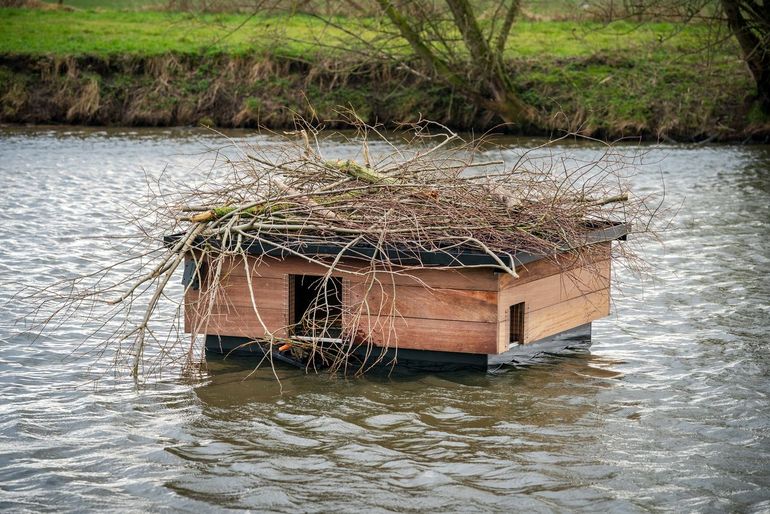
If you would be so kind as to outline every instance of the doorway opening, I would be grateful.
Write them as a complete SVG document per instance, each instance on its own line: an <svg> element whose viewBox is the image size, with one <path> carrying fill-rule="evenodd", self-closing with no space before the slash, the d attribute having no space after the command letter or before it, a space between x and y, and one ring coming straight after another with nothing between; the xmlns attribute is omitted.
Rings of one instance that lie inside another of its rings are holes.
<svg viewBox="0 0 770 514"><path fill-rule="evenodd" d="M308 275L289 275L289 319L292 335L317 338L338 338L342 331L342 279L338 277L331 277L326 279L322 276Z"/></svg>
<svg viewBox="0 0 770 514"><path fill-rule="evenodd" d="M524 326L524 311L525 303L522 302L509 306L509 313L510 324L509 331L509 344L523 344Z"/></svg>

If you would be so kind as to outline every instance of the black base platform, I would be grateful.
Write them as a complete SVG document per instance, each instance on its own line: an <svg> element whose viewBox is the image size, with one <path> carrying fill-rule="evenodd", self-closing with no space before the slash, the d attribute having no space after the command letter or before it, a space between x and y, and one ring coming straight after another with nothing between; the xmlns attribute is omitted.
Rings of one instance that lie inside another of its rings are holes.
<svg viewBox="0 0 770 514"><path fill-rule="evenodd" d="M591 324L589 323L526 345L512 345L507 352L498 355L476 354L436 351L403 349L358 348L353 355L359 360L350 364L362 366L369 362L387 366L394 365L403 366L431 371L459 369L475 369L492 371L506 365L522 365L536 363L545 356L587 350L591 343ZM264 346L242 337L208 335L205 342L207 352L226 355L239 358L248 357L264 357L267 350ZM304 368L308 363L293 358L289 352L279 352L273 348L272 353L273 360Z"/></svg>

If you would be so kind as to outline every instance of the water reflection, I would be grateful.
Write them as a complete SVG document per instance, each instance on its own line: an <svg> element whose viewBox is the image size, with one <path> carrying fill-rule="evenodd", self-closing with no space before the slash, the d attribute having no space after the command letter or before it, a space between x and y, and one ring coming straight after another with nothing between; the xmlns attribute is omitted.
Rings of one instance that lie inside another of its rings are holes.
<svg viewBox="0 0 770 514"><path fill-rule="evenodd" d="M395 505L393 493L417 501L426 509L455 508L473 497L486 498L490 505L502 505L499 494L512 498L556 485L563 471L552 477L548 470L566 464L572 447L595 443L600 433L586 428L600 429L602 415L597 410L597 392L613 387L622 374L612 369L614 361L583 354L496 375L473 373L424 373L404 371L369 375L359 380L308 374L288 368L275 370L282 382L279 388L270 369L254 371L242 362L212 361L207 383L193 389L204 409L185 429L195 442L171 447L167 451L198 466L199 476L167 483L177 493L212 502L222 494L226 506L258 508L296 507L311 496L319 510L353 501L360 505L363 495L371 505ZM242 493L257 488L267 491L245 502ZM612 473L611 467L593 465L592 472Z"/></svg>

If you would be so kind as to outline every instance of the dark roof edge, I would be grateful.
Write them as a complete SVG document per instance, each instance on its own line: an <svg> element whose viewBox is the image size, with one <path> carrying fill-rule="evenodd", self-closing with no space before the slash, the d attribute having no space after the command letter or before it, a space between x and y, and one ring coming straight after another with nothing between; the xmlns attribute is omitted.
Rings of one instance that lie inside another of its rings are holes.
<svg viewBox="0 0 770 514"><path fill-rule="evenodd" d="M386 256L393 265L413 266L418 265L433 267L485 267L501 269L497 259L510 266L515 267L545 258L548 255L525 252L507 253L496 253L495 257L478 249L449 248L445 250L432 251L421 249L398 248L392 247L382 250L368 244L347 246L345 242L335 244L328 242L300 241L292 242L290 252L278 240L274 243L264 238L258 241L252 241L245 249L249 254L257 256L266 256L280 259L299 254L310 257L337 257L340 253L344 257L368 261L374 258L380 259ZM567 251L594 244L616 240L625 240L631 228L627 223L618 223L587 231L584 244L562 249ZM169 244L179 239L179 233L164 237L164 243Z"/></svg>

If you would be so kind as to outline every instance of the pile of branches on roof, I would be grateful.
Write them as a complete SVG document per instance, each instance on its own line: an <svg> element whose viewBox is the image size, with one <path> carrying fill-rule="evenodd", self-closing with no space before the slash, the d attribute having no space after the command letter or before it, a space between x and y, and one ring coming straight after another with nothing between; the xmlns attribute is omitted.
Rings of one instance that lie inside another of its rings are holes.
<svg viewBox="0 0 770 514"><path fill-rule="evenodd" d="M534 148L523 155L513 165L485 158L489 155L478 151L479 141L468 143L444 127L429 123L414 126L407 149L392 143L372 128L359 125L360 150L355 158L338 159L326 157L316 134L305 128L289 136L278 153L274 148L243 148L239 159L228 159L223 164L225 171L215 186L190 192L175 212L169 212L184 235L178 238L175 251L187 249L202 237L210 243L208 249L237 253L248 247L280 247L286 254L299 253L303 245L325 243L344 249L366 246L382 250L376 254L381 264L398 265L402 262L388 262L388 254L413 252L417 260L421 252L449 252L460 249L488 254L499 268L516 277L514 254L520 252L548 255L585 245L589 227L631 221L628 214L637 212L640 202L629 203L629 195L619 174L619 166L628 164L608 146L600 159L566 168L563 162L542 158ZM371 150L372 134L378 138L376 153Z"/></svg>

